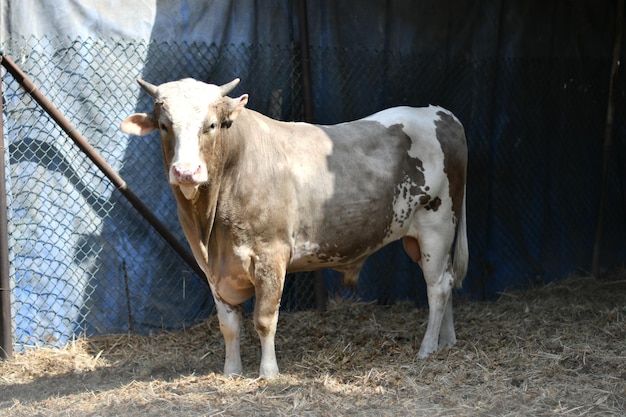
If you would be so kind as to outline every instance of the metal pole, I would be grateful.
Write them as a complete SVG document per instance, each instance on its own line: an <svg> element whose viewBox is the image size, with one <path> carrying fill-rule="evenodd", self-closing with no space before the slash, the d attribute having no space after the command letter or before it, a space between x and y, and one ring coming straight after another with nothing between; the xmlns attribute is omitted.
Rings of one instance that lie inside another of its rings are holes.
<svg viewBox="0 0 626 417"><path fill-rule="evenodd" d="M203 272L191 254L143 202L139 198L119 175L73 126L70 122L41 92L34 84L6 54L1 63L43 109L67 134L82 151L119 190L133 206L152 226L190 267L202 278L206 278ZM200 280L206 283L206 279Z"/></svg>
<svg viewBox="0 0 626 417"><path fill-rule="evenodd" d="M623 27L624 4L624 0L620 0L617 4L616 25L613 49L613 57L609 81L609 85L607 111L605 126L604 146L600 199L598 207L592 265L591 271L593 276L597 277L599 273L604 220L604 209L606 202L606 195L608 186L609 168L609 162L611 154L613 135L616 81L620 62L620 57Z"/></svg>
<svg viewBox="0 0 626 417"><path fill-rule="evenodd" d="M2 78L0 75L0 310L1 314L0 323L0 358L7 359L13 357L12 334L11 300L9 269L8 225L8 210L7 195L5 157L4 139L2 97ZM0 63L3 63L3 54L0 50Z"/></svg>
<svg viewBox="0 0 626 417"><path fill-rule="evenodd" d="M303 87L304 115L304 120L307 122L313 122L313 109L312 86L310 64L308 28L307 11L307 7L306 0L299 0L298 5L298 15L300 43L302 79Z"/></svg>

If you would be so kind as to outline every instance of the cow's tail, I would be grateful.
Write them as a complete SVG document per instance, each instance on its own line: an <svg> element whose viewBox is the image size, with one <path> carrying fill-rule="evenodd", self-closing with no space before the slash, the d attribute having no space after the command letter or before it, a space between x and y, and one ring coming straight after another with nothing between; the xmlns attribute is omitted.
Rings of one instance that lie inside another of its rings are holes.
<svg viewBox="0 0 626 417"><path fill-rule="evenodd" d="M467 234L466 215L466 190L464 188L462 206L460 216L457 224L456 237L453 258L453 264L452 264L455 275L455 286L460 287L463 279L467 273L469 261L469 254Z"/></svg>

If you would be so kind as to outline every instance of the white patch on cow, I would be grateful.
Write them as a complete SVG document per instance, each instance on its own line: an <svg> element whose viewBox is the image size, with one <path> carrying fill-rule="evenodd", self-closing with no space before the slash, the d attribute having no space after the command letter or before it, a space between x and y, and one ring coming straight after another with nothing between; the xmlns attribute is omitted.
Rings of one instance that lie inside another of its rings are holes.
<svg viewBox="0 0 626 417"><path fill-rule="evenodd" d="M312 254L319 253L320 247L318 243L307 241L303 242L298 242L294 247L294 251L291 258L290 263L294 264L307 259L312 259Z"/></svg>
<svg viewBox="0 0 626 417"><path fill-rule="evenodd" d="M320 247L318 243L314 242L306 241L301 243L300 248L304 253L313 253L317 251L319 251Z"/></svg>
<svg viewBox="0 0 626 417"><path fill-rule="evenodd" d="M446 221L448 217L452 216L452 199L450 198L448 177L444 171L444 153L437 138L435 121L440 119L438 112L443 111L449 114L448 110L435 106L424 108L399 107L382 111L366 118L366 120L376 121L388 127L402 123L404 132L413 140L408 153L410 157L419 159L422 164L422 172L424 176L424 186L420 189L424 193L431 196L438 196L441 200L441 204L436 211L428 209L426 215L415 216L417 210L412 210L416 205L415 196L410 195L409 190L417 185L409 178L405 178L404 182L398 185L398 191L393 203L396 216L388 236L393 240L407 234L406 225L414 225L424 222L428 223ZM415 226L407 232L414 236L418 233ZM411 196L413 201L408 201Z"/></svg>
<svg viewBox="0 0 626 417"><path fill-rule="evenodd" d="M173 120L172 130L177 139L176 141L175 154L171 162L169 173L170 183L174 184L178 183L173 167L194 172L199 166L198 175L194 177L194 182L200 183L208 181L207 175L206 162L201 158L198 140L198 135L202 127L209 106L221 97L219 87L203 83L190 79L186 79L176 82L163 84L158 88L159 95L158 99L166 103L169 119Z"/></svg>
<svg viewBox="0 0 626 417"><path fill-rule="evenodd" d="M417 197L413 195L413 201L403 196L410 196L411 190L415 188L417 185L410 177L406 176L403 183L399 184L393 201L394 219L389 235L394 240L403 235L406 231L405 225L409 223L409 219L413 217L414 208L417 204Z"/></svg>
<svg viewBox="0 0 626 417"><path fill-rule="evenodd" d="M245 245L233 245L233 253L236 257L236 258L240 260L246 270L249 266L250 260L252 256L253 252L251 247L247 244Z"/></svg>

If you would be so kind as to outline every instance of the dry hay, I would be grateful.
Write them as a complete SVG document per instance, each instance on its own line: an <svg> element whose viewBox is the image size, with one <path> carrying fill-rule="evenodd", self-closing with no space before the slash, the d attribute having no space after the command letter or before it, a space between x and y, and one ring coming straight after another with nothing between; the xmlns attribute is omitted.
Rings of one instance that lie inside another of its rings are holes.
<svg viewBox="0 0 626 417"><path fill-rule="evenodd" d="M216 317L184 333L165 333L150 337L128 335L79 339L61 350L39 348L16 354L13 360L0 363L0 415L5 416L219 416L314 416L370 415L375 416L427 415L432 416L548 416L591 416L626 415L626 274L621 273L603 281L581 276L533 290L504 294L496 303L457 301L455 308L458 344L421 361L416 356L427 319L427 311L406 303L390 306L339 301L331 302L327 313L305 312L281 314L276 348L282 375L271 381L255 379L259 360L259 345L249 317L242 335L243 377L229 379L220 375L223 359L223 344Z"/></svg>

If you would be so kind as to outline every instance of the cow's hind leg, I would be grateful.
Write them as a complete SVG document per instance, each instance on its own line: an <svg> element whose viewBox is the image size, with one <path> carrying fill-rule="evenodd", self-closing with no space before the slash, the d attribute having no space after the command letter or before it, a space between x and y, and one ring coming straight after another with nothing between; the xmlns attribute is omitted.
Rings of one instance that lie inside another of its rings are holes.
<svg viewBox="0 0 626 417"><path fill-rule="evenodd" d="M451 292L454 281L453 277L447 268L443 272L425 271L424 274L427 284L428 299L429 307L429 316L427 328L419 352L419 356L423 358L434 352L440 347L454 345L456 340L452 315L452 311Z"/></svg>
<svg viewBox="0 0 626 417"><path fill-rule="evenodd" d="M445 308L439 335L439 343L438 345L439 349L446 347L456 345L456 336L454 327L453 314L453 298L452 294L450 294Z"/></svg>
<svg viewBox="0 0 626 417"><path fill-rule="evenodd" d="M420 257L419 263L423 271L427 287L429 310L428 325L419 352L420 357L426 357L441 347L454 345L456 341L452 312L451 292L455 281L452 272L449 252L453 237L453 233L441 233L441 230L421 230L419 236Z"/></svg>

